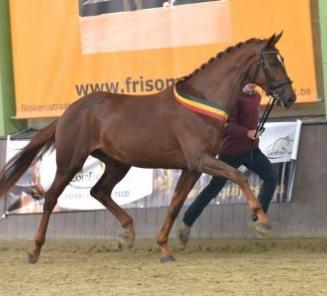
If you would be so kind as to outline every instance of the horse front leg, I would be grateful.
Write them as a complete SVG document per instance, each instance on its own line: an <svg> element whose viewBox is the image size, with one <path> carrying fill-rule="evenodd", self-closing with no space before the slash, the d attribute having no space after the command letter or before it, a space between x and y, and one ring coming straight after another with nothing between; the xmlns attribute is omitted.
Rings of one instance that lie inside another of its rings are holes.
<svg viewBox="0 0 327 296"><path fill-rule="evenodd" d="M204 173L218 177L223 177L229 179L238 185L239 185L245 196L247 201L248 206L252 212L254 214L258 217L257 222L260 225L264 225L267 229L270 229L270 225L268 217L264 212L260 203L257 199L253 193L250 188L246 176L238 170L230 166L224 162L217 159L212 156L208 155L203 155L200 159L197 164L197 170Z"/></svg>
<svg viewBox="0 0 327 296"><path fill-rule="evenodd" d="M198 179L200 175L199 173L193 172L187 170L183 170L181 175L176 186L173 198L169 208L168 213L165 220L163 225L157 237L157 241L160 247L161 257L160 262L165 263L175 261L171 251L168 245L168 237L173 224L188 194Z"/></svg>

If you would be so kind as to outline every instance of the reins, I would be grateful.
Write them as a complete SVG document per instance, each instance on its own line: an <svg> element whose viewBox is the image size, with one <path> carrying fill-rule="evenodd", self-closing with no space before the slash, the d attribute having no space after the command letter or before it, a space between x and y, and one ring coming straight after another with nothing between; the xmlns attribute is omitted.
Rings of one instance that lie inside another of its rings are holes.
<svg viewBox="0 0 327 296"><path fill-rule="evenodd" d="M264 112L258 125L255 133L254 138L255 139L259 132L261 134L265 131L265 127L264 126L275 104L277 100L277 97L275 96L271 96L269 101L265 108ZM253 158L253 150L254 140L252 140L252 146L250 154L250 161L252 164Z"/></svg>
<svg viewBox="0 0 327 296"><path fill-rule="evenodd" d="M256 137L258 133L262 134L265 130L265 128L264 126L275 104L277 100L278 99L274 96L272 96L269 101L267 105L266 106L261 119L258 125L256 130L254 138L255 137Z"/></svg>

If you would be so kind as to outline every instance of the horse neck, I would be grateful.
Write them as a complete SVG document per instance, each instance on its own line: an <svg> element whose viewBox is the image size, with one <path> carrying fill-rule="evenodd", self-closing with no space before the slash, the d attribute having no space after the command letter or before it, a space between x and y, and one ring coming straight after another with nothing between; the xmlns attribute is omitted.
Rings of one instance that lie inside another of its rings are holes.
<svg viewBox="0 0 327 296"><path fill-rule="evenodd" d="M225 53L225 56L217 59L200 71L186 81L184 89L191 94L206 100L217 103L223 106L228 110L230 109L241 89L249 81L248 74L255 64L256 60L255 58L256 54L255 50L249 50L249 48L245 46L244 48L235 48L233 53Z"/></svg>

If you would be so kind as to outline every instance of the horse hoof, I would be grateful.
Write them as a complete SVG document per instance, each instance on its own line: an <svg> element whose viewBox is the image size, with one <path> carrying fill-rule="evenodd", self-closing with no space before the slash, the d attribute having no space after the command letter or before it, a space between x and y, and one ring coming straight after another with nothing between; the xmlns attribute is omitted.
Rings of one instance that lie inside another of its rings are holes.
<svg viewBox="0 0 327 296"><path fill-rule="evenodd" d="M188 242L190 237L190 227L184 224L178 231L177 236L179 240L182 245L182 246L186 247L186 246Z"/></svg>
<svg viewBox="0 0 327 296"><path fill-rule="evenodd" d="M124 234L120 236L120 243L123 248L131 249L134 245L135 239L134 235L133 237L131 237L125 234Z"/></svg>
<svg viewBox="0 0 327 296"><path fill-rule="evenodd" d="M169 263L174 262L177 260L172 256L165 256L167 257L162 257L160 260L161 263Z"/></svg>
<svg viewBox="0 0 327 296"><path fill-rule="evenodd" d="M254 231L257 237L262 238L271 237L272 235L272 228L270 224L268 223L260 223L252 221L251 223L250 221L250 225Z"/></svg>
<svg viewBox="0 0 327 296"><path fill-rule="evenodd" d="M30 253L27 254L27 259L28 263L33 264L37 263L38 260L38 256L36 256Z"/></svg>

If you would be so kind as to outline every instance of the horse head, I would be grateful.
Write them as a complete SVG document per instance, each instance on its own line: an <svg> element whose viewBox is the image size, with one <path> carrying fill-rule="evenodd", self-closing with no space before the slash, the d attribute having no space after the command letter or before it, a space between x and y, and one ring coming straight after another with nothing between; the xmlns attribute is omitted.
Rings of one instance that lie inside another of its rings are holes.
<svg viewBox="0 0 327 296"><path fill-rule="evenodd" d="M288 75L284 64L284 60L279 51L275 46L280 39L283 32L277 34L279 35L274 34L261 45L258 52L259 58L256 67L253 82L260 86L265 90L267 94L273 96L277 100L277 104L281 105L284 107L288 108L294 103L296 99L296 95L294 90L292 87L292 82Z"/></svg>

